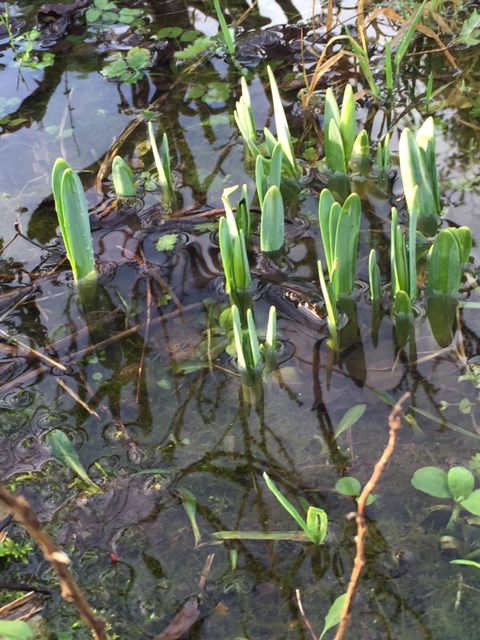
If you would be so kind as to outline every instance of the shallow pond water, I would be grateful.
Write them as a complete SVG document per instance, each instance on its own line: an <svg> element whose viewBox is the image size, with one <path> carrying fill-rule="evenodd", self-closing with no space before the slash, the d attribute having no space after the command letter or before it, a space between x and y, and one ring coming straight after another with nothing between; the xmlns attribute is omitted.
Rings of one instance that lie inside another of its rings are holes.
<svg viewBox="0 0 480 640"><path fill-rule="evenodd" d="M0 31L0 192L1 282L0 479L27 497L54 539L68 551L83 592L119 637L149 638L159 634L188 601L198 618L182 637L213 640L309 638L294 595L298 588L306 614L319 636L330 604L346 589L354 557L355 501L334 491L337 480L347 474L366 482L387 441L389 405L407 391L412 394L394 454L376 490L378 497L368 509L366 564L348 637L359 639L476 638L480 572L448 564L479 549L475 518L460 519L456 550L439 548L449 513L431 509L440 503L411 487L411 476L421 466L467 465L480 450L480 433L475 414L478 382L458 379L478 357L479 310L463 308L452 344L438 346L425 315L419 312L408 349L399 349L388 311L375 324L367 290L369 249L376 247L384 280L388 282L390 207L395 204L405 216L396 152L401 128L416 125L429 113L423 98L428 74L433 72L437 155L446 224L469 225L477 240L479 195L479 47L452 47L456 70L441 52L422 54L432 44L425 38L416 43L392 99L372 100L352 58L345 58L319 81L317 106L304 111L298 96L303 68L311 72L325 32L321 22L311 19L316 3L268 1L247 12L238 41L238 66L214 46L204 57L181 63L172 53L188 44L193 27L206 36L218 30L208 3L133 3L143 14L136 27L102 21L86 25L81 14L37 52L55 52L54 64L42 70L17 65L7 32ZM274 67L305 174L287 212L285 256L277 264L260 260L258 248L252 250L255 320L263 333L270 303L278 306L279 368L252 388L242 385L219 318L227 304L218 247L218 216L223 188L245 183L254 191L253 170L232 119L243 73L249 82L258 129L273 125L266 62ZM316 266L321 251L316 208L326 177L314 167L321 154L317 139L326 86L342 89L349 80L357 90L357 127L366 126L374 145L390 130L394 163L386 179L354 178L353 187L363 200L355 318L344 335L344 349L335 356L329 348L325 318L312 317L286 293L290 289L323 309ZM79 171L87 192L100 279L94 299L80 299L63 256L50 188L50 168L60 155ZM141 201L116 208L104 158L118 138L121 153L140 173L152 169L152 157L143 154L148 131L142 116L146 108L158 115L158 131L168 132L178 197L173 213L164 207L158 190L143 189ZM212 534L221 530L290 531L294 523L263 484L265 470L294 504L305 502L326 509L330 531L324 546L292 541L216 541ZM58 596L48 567L35 550L25 563L5 564L5 574L26 585L51 588L42 614L51 637L89 638L86 628L74 626L76 615ZM140 45L152 47L156 63L134 85L109 81L99 73L108 54ZM99 491L93 494L54 458L44 438L55 428L66 432ZM34 26L40 2L9 3L12 30L17 35ZM478 250L475 242L461 300L478 303L477 272ZM185 489L195 495L200 539L197 544L184 506ZM341 418L354 405L366 405L360 420L336 438ZM381 84L381 44L372 28L371 61ZM335 17L355 27L355 8L344 2ZM165 27L180 29L175 38L149 39ZM249 5L231 2L232 17L239 19ZM60 367L36 357L33 348L53 359ZM214 556L203 585L200 580L210 554ZM10 536L22 540L20 529L11 526ZM95 190L99 170L102 192Z"/></svg>

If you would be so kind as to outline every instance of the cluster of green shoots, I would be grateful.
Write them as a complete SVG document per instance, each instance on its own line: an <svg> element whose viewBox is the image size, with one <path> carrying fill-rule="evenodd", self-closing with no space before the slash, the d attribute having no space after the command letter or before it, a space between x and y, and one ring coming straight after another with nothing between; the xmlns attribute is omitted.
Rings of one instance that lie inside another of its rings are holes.
<svg viewBox="0 0 480 640"><path fill-rule="evenodd" d="M75 284L81 284L96 281L96 271L88 209L83 187L79 176L64 159L58 158L54 165L51 178L56 212L66 251L66 255L71 267ZM175 202L175 193L172 176L168 139L164 132L160 151L157 146L152 124L150 121L148 127L149 138L157 172L157 179L162 191L163 202L169 206L173 206ZM137 194L137 185L133 171L121 156L116 156L112 163L112 180L115 193L118 199L135 198Z"/></svg>
<svg viewBox="0 0 480 640"><path fill-rule="evenodd" d="M276 348L276 311L274 305L270 309L268 324L264 343L260 346L256 327L251 306L251 287L252 281L248 259L247 246L250 242L250 234L251 228L247 189L245 184L241 192L241 199L237 207L237 215L234 215L229 196L236 188L226 190L222 197L225 208L226 216L221 218L219 226L219 241L221 257L225 275L226 290L229 296L231 304L231 316L238 368L246 382L252 381L263 368L271 369L274 365Z"/></svg>
<svg viewBox="0 0 480 640"><path fill-rule="evenodd" d="M390 248L392 308L399 342L403 345L408 338L413 318L412 303L419 300L417 281L422 271L427 273L426 301L433 332L440 343L449 341L450 322L445 322L445 309L454 310L462 276L471 251L472 241L470 230L466 227L444 229L439 232L441 208L435 159L435 136L432 118L428 118L415 136L407 127L401 134L399 150L401 173L408 213L407 232L403 233L395 207L391 212L391 244ZM343 298L350 296L354 287L360 218L360 201L354 193L347 197L341 209L328 189L320 195L319 222L329 280L326 285L321 262L319 266L321 288L325 298L332 345L339 345L338 329L341 321L336 304ZM349 171L366 175L372 166L368 134L363 130L356 136L353 90L347 85L340 111L332 91L327 89L324 116L324 136L325 164L334 176L346 176ZM380 272L373 248L369 257L370 298L376 308L380 305L382 296ZM378 172L386 172L389 162L389 136L378 145L375 166Z"/></svg>
<svg viewBox="0 0 480 640"><path fill-rule="evenodd" d="M433 120L429 117L415 135L408 128L402 132L399 145L400 166L408 214L407 230L403 232L396 209L392 207L390 258L392 311L399 341L402 347L411 335L414 304L424 298L434 334L440 343L449 341L451 324L446 328L445 318L453 318L446 311L454 312L465 266L469 259L472 243L471 231L465 227L440 229L441 208L435 157L435 137ZM285 244L284 223L285 208L283 196L300 177L301 168L295 156L293 142L273 72L268 68L275 122L276 136L266 127L261 138L257 133L248 86L243 77L241 96L236 105L234 116L247 151L255 161L256 198L261 211L259 231L261 251L276 260ZM230 298L232 325L239 369L250 376L272 361L276 346L276 321L274 308L270 312L265 343L260 347L251 306L251 277L248 258L252 233L248 192L244 185L234 212L229 197L236 187L225 191L223 197L226 214L220 221L219 241L227 292ZM342 346L341 331L351 321L361 218L361 202L357 193L350 193L339 203L334 189L323 189L319 199L318 218L326 269L325 274L322 261L318 262L320 287L325 301L331 348L337 350ZM334 184L337 177L350 190L349 175L367 174L373 169L383 175L388 170L390 155L388 135L378 146L375 160L371 160L369 139L366 131L356 132L355 104L352 86L347 85L340 110L331 88L326 91L323 127L325 156L322 165ZM85 198L79 178L61 158L55 163L52 180L55 202L63 238L75 281L95 278L95 267ZM156 143L153 127L149 121L148 132L164 203L173 206L175 200L168 141L165 133L159 150ZM136 193L135 177L123 158L115 157L112 168L113 184L118 197L134 197ZM369 257L370 296L374 310L382 304L381 275L373 248ZM426 274L425 295L417 281Z"/></svg>
<svg viewBox="0 0 480 640"><path fill-rule="evenodd" d="M426 272L427 280L425 298L433 332L439 343L449 342L452 315L444 310L454 311L463 273L471 251L472 239L470 230L465 227L439 230L441 209L435 158L435 136L432 118L428 118L415 136L408 128L402 132L399 151L401 172L408 214L407 230L403 233L395 207L391 212L391 288L392 308L399 343L403 346L411 332L413 316L412 305L422 297L416 282ZM352 86L347 85L340 110L331 88L326 91L323 125L325 159L322 163L333 185L347 185L347 193L342 206L328 188L320 194L318 217L328 279L324 273L322 261L318 265L321 290L325 300L331 348L340 348L340 330L353 307L347 303L354 292L361 216L361 201L356 193L349 194L349 174L367 175L373 168L377 174L384 175L390 163L389 134L378 144L375 161L371 159L369 138L366 130L356 133L355 104ZM292 140L273 73L269 70L277 138L266 128L263 132L263 141L259 143L246 82L242 78L242 95L236 106L235 119L248 152L255 158L255 175L258 200L261 208L260 249L266 252L280 251L284 243L284 207L281 193L286 181L299 178L300 169L294 155ZM377 310L382 299L381 278L375 252L372 248L369 258L370 299Z"/></svg>

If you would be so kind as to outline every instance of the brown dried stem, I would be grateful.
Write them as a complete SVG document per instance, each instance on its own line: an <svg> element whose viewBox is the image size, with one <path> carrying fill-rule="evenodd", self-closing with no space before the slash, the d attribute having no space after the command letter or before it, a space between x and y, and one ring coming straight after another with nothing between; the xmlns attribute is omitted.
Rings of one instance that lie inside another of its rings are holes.
<svg viewBox="0 0 480 640"><path fill-rule="evenodd" d="M39 547L46 561L52 566L58 577L60 584L62 597L67 601L73 603L82 619L91 631L94 640L106 640L105 621L95 616L70 572L67 566L70 562L67 555L56 546L51 539L43 530L29 504L23 497L14 495L0 484L0 501L5 505L15 518L28 532Z"/></svg>
<svg viewBox="0 0 480 640"><path fill-rule="evenodd" d="M355 539L356 553L338 628L334 640L343 640L349 624L353 602L363 567L365 563L364 551L366 534L368 529L365 518L365 507L368 497L374 490L386 465L394 452L397 432L401 426L401 413L403 404L411 395L407 392L395 404L388 418L389 432L388 442L380 458L376 464L369 480L364 487L358 499L356 516L357 532Z"/></svg>

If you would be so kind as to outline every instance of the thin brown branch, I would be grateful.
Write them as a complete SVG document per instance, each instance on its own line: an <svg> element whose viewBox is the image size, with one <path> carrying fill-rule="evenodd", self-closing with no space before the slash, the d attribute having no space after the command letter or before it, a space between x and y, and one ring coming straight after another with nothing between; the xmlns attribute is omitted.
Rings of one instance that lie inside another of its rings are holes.
<svg viewBox="0 0 480 640"><path fill-rule="evenodd" d="M370 478L364 487L358 499L356 516L357 532L355 539L356 553L338 628L334 640L343 640L348 627L354 599L365 560L364 551L366 534L368 529L365 517L365 507L367 499L374 490L384 470L394 451L397 433L401 426L401 418L402 404L411 396L407 391L397 402L392 409L388 418L389 432L388 442L380 458L376 464Z"/></svg>
<svg viewBox="0 0 480 640"><path fill-rule="evenodd" d="M67 372L67 368L66 366L40 351L24 343L0 328L0 338L15 345L20 353L38 358L49 366L56 368L63 372Z"/></svg>
<svg viewBox="0 0 480 640"><path fill-rule="evenodd" d="M68 568L70 561L67 555L56 546L51 539L43 530L29 504L23 497L14 495L0 484L0 501L5 505L15 518L27 531L39 547L46 561L50 564L57 575L60 583L62 597L67 601L73 603L82 619L91 631L94 640L106 640L105 621L96 617L84 597Z"/></svg>
<svg viewBox="0 0 480 640"><path fill-rule="evenodd" d="M84 401L80 397L69 385L60 378L56 377L55 380L58 385L83 408L86 412L95 417L100 418L97 412L93 409Z"/></svg>

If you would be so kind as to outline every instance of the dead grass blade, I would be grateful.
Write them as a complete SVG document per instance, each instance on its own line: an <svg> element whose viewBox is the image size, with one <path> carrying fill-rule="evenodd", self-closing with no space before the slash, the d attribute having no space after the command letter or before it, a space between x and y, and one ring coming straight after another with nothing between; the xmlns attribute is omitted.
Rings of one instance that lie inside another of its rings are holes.
<svg viewBox="0 0 480 640"><path fill-rule="evenodd" d="M81 399L77 393L66 383L60 378L56 377L55 379L56 383L86 411L91 415L95 417L100 418L97 412L93 409L85 402Z"/></svg>
<svg viewBox="0 0 480 640"><path fill-rule="evenodd" d="M408 29L409 21L406 20L390 7L380 7L375 9L368 14L366 21L368 25L382 15L386 18L392 21L403 25L397 34L393 38L394 41L402 38L402 34ZM416 30L429 38L434 40L439 47L439 51L443 52L450 65L457 69L457 65L455 59L441 39L435 31L423 24L417 24L415 28Z"/></svg>

